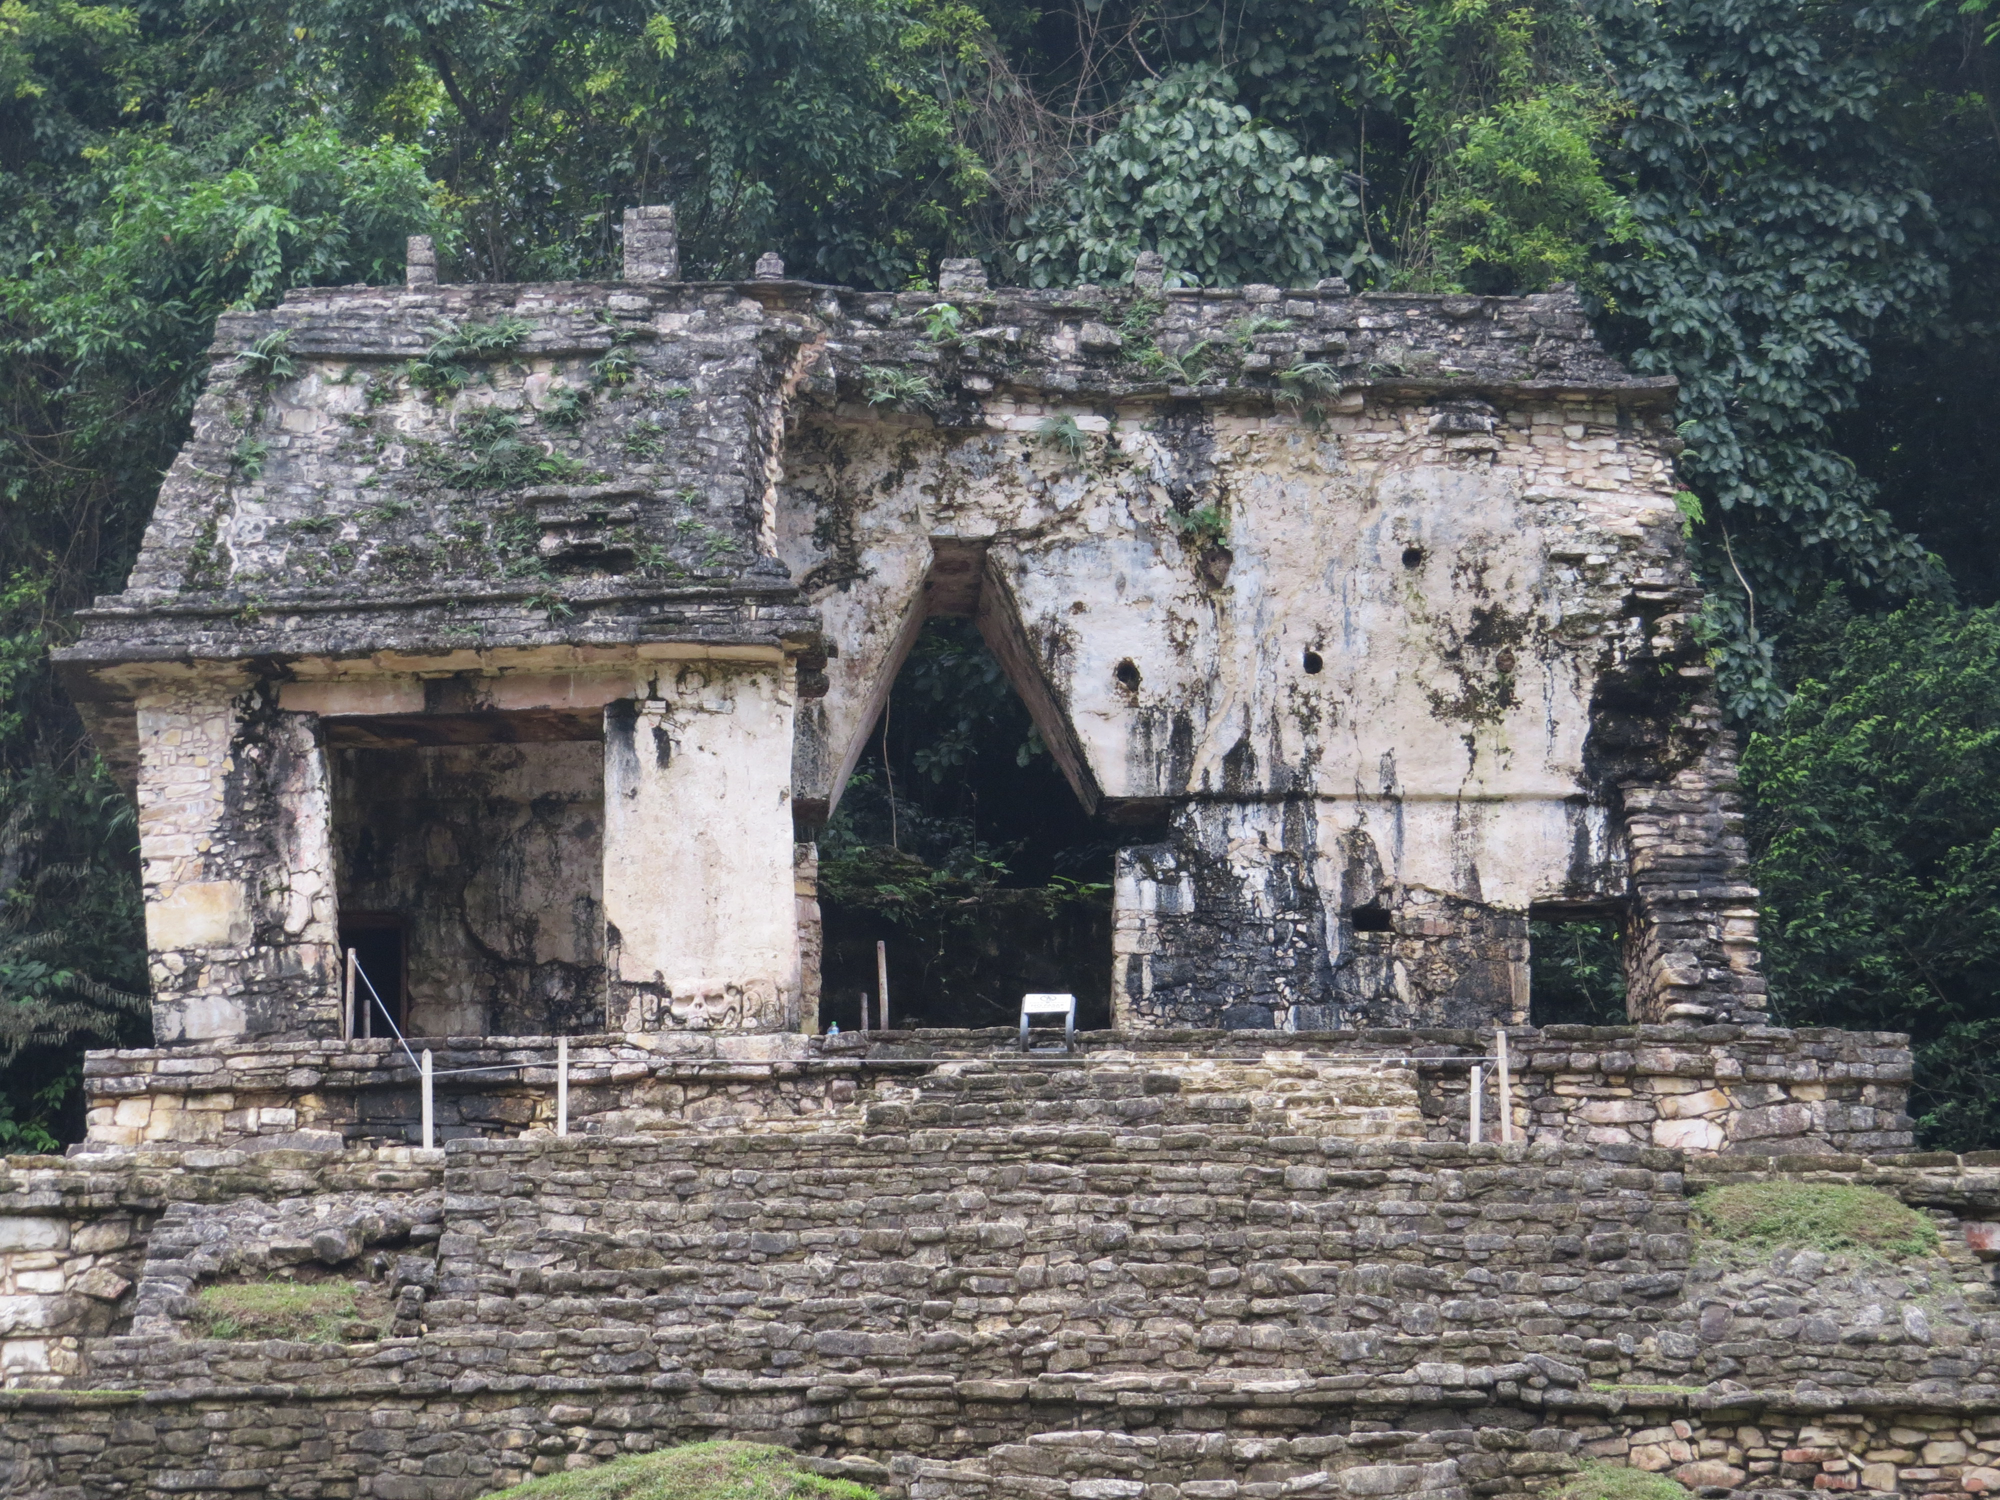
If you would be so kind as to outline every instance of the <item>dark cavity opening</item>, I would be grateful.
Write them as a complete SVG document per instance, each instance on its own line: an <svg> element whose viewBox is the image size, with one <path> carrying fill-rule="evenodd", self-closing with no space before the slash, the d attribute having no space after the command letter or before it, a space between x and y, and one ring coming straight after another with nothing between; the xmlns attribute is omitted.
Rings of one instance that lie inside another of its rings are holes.
<svg viewBox="0 0 2000 1500"><path fill-rule="evenodd" d="M1140 684L1142 679L1140 670L1132 660L1126 659L1120 661L1114 669L1114 675L1118 683L1128 690L1135 690Z"/></svg>
<svg viewBox="0 0 2000 1500"><path fill-rule="evenodd" d="M1419 546L1409 546L1403 550L1401 559L1404 567L1408 569L1414 569L1420 566L1425 559L1425 551Z"/></svg>
<svg viewBox="0 0 2000 1500"><path fill-rule="evenodd" d="M1622 914L1601 908L1536 907L1530 911L1530 1024L1623 1025L1628 1023Z"/></svg>
<svg viewBox="0 0 2000 1500"><path fill-rule="evenodd" d="M351 950L356 968L354 1030L356 1037L392 1037L398 1029L407 1032L405 997L406 964L402 918L392 913L342 912L338 925L339 943L343 956L343 985L345 981L346 956Z"/></svg>
<svg viewBox="0 0 2000 1500"><path fill-rule="evenodd" d="M411 1036L552 1034L601 1030L603 1023L602 811L603 741L494 739L481 743L413 744L385 732L386 746L334 748L332 755L337 890L343 941L388 929L396 935L399 1025ZM384 978L369 964L368 974L381 988Z"/></svg>
<svg viewBox="0 0 2000 1500"><path fill-rule="evenodd" d="M1378 904L1372 903L1354 908L1350 912L1352 931L1386 933L1394 931L1391 913Z"/></svg>
<svg viewBox="0 0 2000 1500"><path fill-rule="evenodd" d="M875 944L887 944L891 1023L895 1028L1016 1026L1024 992L1069 992L1077 995L1080 1030L1110 1025L1110 878L1117 839L1086 814L1005 675L969 619L933 618L926 624L894 685L887 708L820 838L820 896L823 924L821 1023L852 1031L861 1024L861 993L868 993L871 1024L880 1025Z"/></svg>
<svg viewBox="0 0 2000 1500"><path fill-rule="evenodd" d="M1316 675L1322 672L1324 664L1322 656L1316 651L1307 648L1303 655L1303 670L1310 675Z"/></svg>

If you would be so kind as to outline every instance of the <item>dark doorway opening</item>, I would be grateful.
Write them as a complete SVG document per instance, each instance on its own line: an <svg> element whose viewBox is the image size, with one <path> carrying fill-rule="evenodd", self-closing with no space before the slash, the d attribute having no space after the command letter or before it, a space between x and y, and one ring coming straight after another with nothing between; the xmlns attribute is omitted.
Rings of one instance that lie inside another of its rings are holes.
<svg viewBox="0 0 2000 1500"><path fill-rule="evenodd" d="M542 1035L598 1030L603 1024L602 739L557 738L589 726L536 715L489 714L329 721L337 882L343 941L349 934L348 912L381 914L374 927L395 926L398 1025L411 1036ZM381 988L388 939L373 938L383 948L368 974ZM371 926L357 915L352 932L365 941Z"/></svg>
<svg viewBox="0 0 2000 1500"><path fill-rule="evenodd" d="M1597 905L1570 907L1552 905L1530 908L1530 1025L1628 1025L1622 909Z"/></svg>
<svg viewBox="0 0 2000 1500"><path fill-rule="evenodd" d="M399 915L388 913L343 913L339 923L339 942L344 958L351 951L356 972L354 1003L354 1034L358 1037L392 1037L399 1031L407 1034L405 994L406 986L405 924Z"/></svg>
<svg viewBox="0 0 2000 1500"><path fill-rule="evenodd" d="M891 1023L895 1028L1015 1026L1024 992L1074 992L1080 1030L1110 1026L1110 882L1117 837L1085 811L999 664L970 619L933 617L918 636L831 819L820 835L820 897L824 928L820 1019L848 1031L860 1026L863 991L878 1026L877 941L887 945Z"/></svg>

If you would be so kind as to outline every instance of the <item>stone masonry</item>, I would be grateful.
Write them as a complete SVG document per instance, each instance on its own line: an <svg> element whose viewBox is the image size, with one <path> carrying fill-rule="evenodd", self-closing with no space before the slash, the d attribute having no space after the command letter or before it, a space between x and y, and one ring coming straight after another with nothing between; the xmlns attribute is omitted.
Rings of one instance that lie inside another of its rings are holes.
<svg viewBox="0 0 2000 1500"><path fill-rule="evenodd" d="M868 294L765 276L740 284L679 282L670 211L634 215L622 284L440 287L420 253L407 288L313 289L219 323L208 386L124 593L100 600L60 664L101 745L138 795L160 1040L343 1035L342 949L384 931L393 1009L414 1034L818 1030L813 847L921 624L935 614L974 619L1085 807L1119 843L1109 973L1117 1027L1517 1026L1528 1018L1529 915L1621 918L1634 1020L1755 1025L1765 1018L1729 741L1690 621L1698 604L1672 502L1673 382L1629 375L1597 346L1575 298L1353 296L1339 283L1290 290L990 289L976 266L954 266L945 293Z"/></svg>
<svg viewBox="0 0 2000 1500"><path fill-rule="evenodd" d="M877 294L789 281L771 256L749 283L683 283L670 208L627 211L625 280L603 285L441 287L429 244L413 241L406 287L317 289L220 321L206 390L124 593L97 601L60 669L138 804L157 1044L87 1058L88 1137L67 1156L0 1163L0 1497L455 1500L666 1444L724 1435L778 1442L895 1500L1529 1500L1597 1461L1669 1473L1704 1496L1976 1495L2000 1486L2000 1157L1913 1153L1907 1038L1769 1025L1732 767L1672 498L1672 382L1634 378L1598 347L1575 298L1353 296L1344 285L1165 291L1147 264L1126 289L995 290L975 262L947 262L937 292ZM1108 975L1115 1028L1025 1055L1006 1030L820 1032L817 840L926 618L973 620L1116 859ZM1940 1249L1899 1262L1702 1244L1689 1202L1717 1184L1874 1188L1929 1217ZM1631 1025L1529 1026L1532 917L1622 923ZM241 1307L312 1296L343 1310L252 1337Z"/></svg>

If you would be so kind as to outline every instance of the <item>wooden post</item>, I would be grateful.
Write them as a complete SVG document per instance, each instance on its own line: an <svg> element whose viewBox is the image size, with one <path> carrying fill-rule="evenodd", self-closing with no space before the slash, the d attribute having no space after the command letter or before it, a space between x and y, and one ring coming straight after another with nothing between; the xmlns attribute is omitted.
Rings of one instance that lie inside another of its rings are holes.
<svg viewBox="0 0 2000 1500"><path fill-rule="evenodd" d="M1470 1070L1469 1118L1469 1143L1480 1143L1482 1131L1482 1096L1484 1083L1483 1068L1475 1063Z"/></svg>
<svg viewBox="0 0 2000 1500"><path fill-rule="evenodd" d="M891 1029L886 951L886 942L878 939L877 950L879 1008L879 1023L882 1030Z"/></svg>
<svg viewBox="0 0 2000 1500"><path fill-rule="evenodd" d="M556 1133L558 1137L567 1136L569 1080L569 1044L566 1036L558 1038L556 1112Z"/></svg>
<svg viewBox="0 0 2000 1500"><path fill-rule="evenodd" d="M421 1056L421 1122L422 1148L427 1151L434 1148L433 1058L432 1051L426 1047Z"/></svg>
<svg viewBox="0 0 2000 1500"><path fill-rule="evenodd" d="M1508 1040L1505 1028L1496 1030L1498 1081L1497 1109L1499 1128L1499 1141L1510 1144L1514 1139Z"/></svg>
<svg viewBox="0 0 2000 1500"><path fill-rule="evenodd" d="M866 1033L870 1030L869 1017L869 993L864 989L860 994L860 1031Z"/></svg>
<svg viewBox="0 0 2000 1500"><path fill-rule="evenodd" d="M345 990L343 1014L343 1041L354 1040L356 1016L355 1011L357 986L356 967L356 952L351 946L345 952Z"/></svg>

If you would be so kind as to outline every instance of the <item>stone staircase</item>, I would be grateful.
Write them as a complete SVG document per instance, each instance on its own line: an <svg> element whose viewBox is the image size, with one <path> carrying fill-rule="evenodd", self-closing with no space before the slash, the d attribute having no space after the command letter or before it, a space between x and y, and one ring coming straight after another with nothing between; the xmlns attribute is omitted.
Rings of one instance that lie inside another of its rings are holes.
<svg viewBox="0 0 2000 1500"><path fill-rule="evenodd" d="M1257 1058L1099 1054L1066 1066L1054 1059L946 1062L907 1085L882 1090L863 1110L864 1128L871 1134L932 1129L1083 1129L1157 1133L1186 1129L1221 1128L1269 1136L1366 1140L1423 1139L1415 1072L1406 1066L1362 1060L1319 1060L1271 1052Z"/></svg>
<svg viewBox="0 0 2000 1500"><path fill-rule="evenodd" d="M1468 1500L1470 1493L1457 1456L1473 1446L1409 1432L1358 1433L1346 1436L1252 1437L1190 1433L1151 1437L1114 1431L1088 1430L1036 1434L1025 1442L999 1445L977 1459L956 1463L918 1461L907 1465L909 1500L1255 1500L1358 1500L1419 1494L1441 1500ZM1507 1464L1477 1452L1470 1467L1482 1478L1507 1478ZM1574 1435L1550 1431L1545 1448L1574 1448ZM1519 1490L1515 1484L1481 1485L1482 1496ZM1549 1472L1548 1465L1529 1463L1523 1475Z"/></svg>
<svg viewBox="0 0 2000 1500"><path fill-rule="evenodd" d="M1261 1136L1362 1141L1422 1140L1425 1134L1415 1070L1407 1064L1272 1051L1252 1056L1214 1056L1192 1052L1138 1055L1102 1052L1078 1057L1035 1055L921 1063L907 1060L829 1099L825 1108L788 1113L733 1111L724 1097L684 1119L654 1118L634 1123L639 1134L726 1130L788 1135L856 1131L877 1136L936 1130L1095 1131L1156 1136L1189 1129L1245 1132Z"/></svg>

